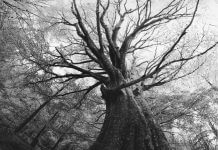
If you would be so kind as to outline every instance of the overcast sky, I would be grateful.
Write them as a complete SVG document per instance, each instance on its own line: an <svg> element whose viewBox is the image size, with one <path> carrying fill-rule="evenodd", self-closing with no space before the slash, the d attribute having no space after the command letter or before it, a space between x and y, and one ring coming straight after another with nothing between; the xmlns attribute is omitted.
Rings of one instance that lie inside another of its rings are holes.
<svg viewBox="0 0 218 150"><path fill-rule="evenodd" d="M183 87L188 90L193 90L200 87L204 87L207 86L207 85L204 80L201 76L203 75L209 78L211 82L218 86L218 48L215 49L213 53L206 57L210 57L204 67L195 73L194 75L190 76L184 80L184 79L177 82L176 81L176 85ZM200 0L200 6L198 12L199 16L195 21L195 26L200 28L204 26L206 26L207 31L208 29L209 34L214 35L217 39L218 40L218 0ZM58 9L63 11L64 12L66 11L64 10L69 10L71 5L71 0L53 0L52 4ZM92 2L94 1L87 0L87 4L88 2ZM160 3L159 0L158 3Z"/></svg>

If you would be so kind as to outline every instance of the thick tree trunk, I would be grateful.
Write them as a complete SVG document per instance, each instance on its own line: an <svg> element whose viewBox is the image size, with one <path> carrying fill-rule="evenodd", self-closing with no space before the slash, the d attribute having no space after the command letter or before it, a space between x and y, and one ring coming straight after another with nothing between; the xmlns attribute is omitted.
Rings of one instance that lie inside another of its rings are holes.
<svg viewBox="0 0 218 150"><path fill-rule="evenodd" d="M155 122L152 117L147 110L142 108L142 105L135 100L131 90L129 89L123 89L122 91L110 93L103 93L103 97L106 102L106 114L104 123L101 131L96 141L90 148L90 150L169 150L171 149L164 134L160 128Z"/></svg>

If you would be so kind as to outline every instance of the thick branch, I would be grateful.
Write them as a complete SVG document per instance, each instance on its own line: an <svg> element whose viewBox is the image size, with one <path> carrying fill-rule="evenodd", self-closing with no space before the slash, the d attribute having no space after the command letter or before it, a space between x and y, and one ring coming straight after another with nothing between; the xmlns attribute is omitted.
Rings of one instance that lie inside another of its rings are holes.
<svg viewBox="0 0 218 150"><path fill-rule="evenodd" d="M102 63L102 66L109 75L109 76L113 78L114 76L114 69L112 65L108 59L105 55L104 53L100 53L98 52L103 51L103 49L99 51L99 50L91 38L83 22L77 7L76 1L74 0L73 0L72 7L72 12L75 16L78 22L77 31L79 31L79 27L83 33L82 35L79 35L87 45L91 52L94 54L98 61ZM99 18L98 13L97 11L97 21ZM100 4L100 1L97 5L98 8ZM109 6L109 1L108 3L108 8ZM100 18L100 23L101 21L101 16ZM103 48L103 44L102 47L100 48ZM98 9L96 10L98 11ZM97 24L99 24L98 22ZM99 26L100 28L100 25ZM101 40L101 37L100 38Z"/></svg>
<svg viewBox="0 0 218 150"><path fill-rule="evenodd" d="M100 52L103 53L103 43L101 30L100 21L100 15L99 8L101 1L102 0L98 0L96 4L96 17L97 29L99 41L100 48Z"/></svg>

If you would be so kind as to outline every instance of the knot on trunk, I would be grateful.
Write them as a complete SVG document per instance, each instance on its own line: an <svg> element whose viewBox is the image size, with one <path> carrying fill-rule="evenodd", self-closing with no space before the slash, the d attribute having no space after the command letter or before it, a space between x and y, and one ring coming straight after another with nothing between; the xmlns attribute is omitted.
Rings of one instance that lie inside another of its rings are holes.
<svg viewBox="0 0 218 150"><path fill-rule="evenodd" d="M113 90L109 89L103 85L101 86L102 98L107 102L112 102L116 101L117 97L123 94L123 91L121 90Z"/></svg>

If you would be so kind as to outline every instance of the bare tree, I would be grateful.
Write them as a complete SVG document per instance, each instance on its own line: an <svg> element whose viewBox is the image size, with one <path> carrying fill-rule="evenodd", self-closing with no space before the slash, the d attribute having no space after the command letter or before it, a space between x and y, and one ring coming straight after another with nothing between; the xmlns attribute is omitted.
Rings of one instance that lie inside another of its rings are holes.
<svg viewBox="0 0 218 150"><path fill-rule="evenodd" d="M126 0L119 0L109 1L99 0L95 2L95 9L88 8L84 3L73 0L71 10L74 17L73 22L69 21L64 15L56 24L62 23L67 26L67 31L71 36L67 37L70 41L68 46L56 47L55 51L44 50L33 43L31 49L26 46L25 42L21 43L19 49L28 49L32 52L23 56L29 61L37 65L47 76L41 81L37 81L38 83L56 81L61 79L60 84L68 82L73 79L92 78L96 80L94 84L84 89L67 93L58 93L60 97L68 94L82 91L86 91L86 94L96 87L101 86L102 97L105 101L106 107L106 111L104 123L100 133L96 141L90 148L90 150L164 150L171 149L164 134L159 126L153 118L139 94L156 86L160 86L166 83L186 76L194 72L198 67L187 73L180 72L184 66L196 58L202 56L215 47L217 42L203 49L201 47L202 39L192 47L188 47L184 40L190 29L196 15L199 4L199 0L194 4L184 0L172 0L167 4L158 9L154 6L155 2L148 0L143 1L137 0L131 3ZM185 26L169 42L163 43L158 42L161 40L160 33L164 33L163 27L175 21L175 20L183 19L188 22L183 22ZM60 74L54 71L54 68L67 68L73 70L64 74ZM149 50L152 51L153 56L151 57L143 53ZM137 59L137 55L143 55L144 61ZM128 61L133 60L132 66L129 68ZM78 102L78 106L82 104L82 99ZM137 70L140 73L136 74Z"/></svg>

